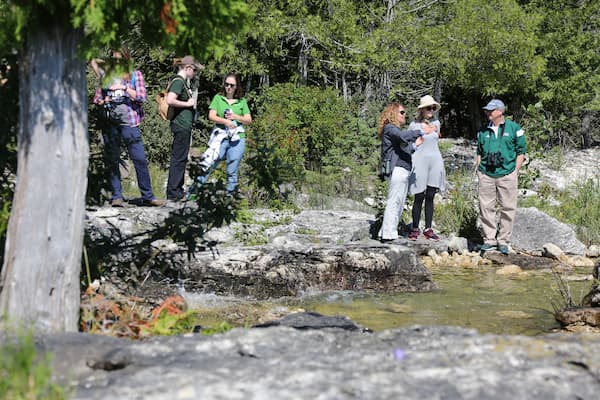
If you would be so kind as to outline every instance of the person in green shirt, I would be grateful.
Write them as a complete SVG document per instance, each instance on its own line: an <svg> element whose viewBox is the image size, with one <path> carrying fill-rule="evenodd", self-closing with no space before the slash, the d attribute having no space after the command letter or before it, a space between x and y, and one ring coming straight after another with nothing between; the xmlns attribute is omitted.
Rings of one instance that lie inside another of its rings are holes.
<svg viewBox="0 0 600 400"><path fill-rule="evenodd" d="M484 108L489 123L479 131L477 137L477 156L476 160L481 229L484 242L480 247L481 252L497 247L500 253L506 255L510 253L509 243L513 228L517 205L518 189L518 172L523 163L526 152L526 141L523 129L516 123L504 117L505 105L500 99L492 99ZM499 209L499 223L496 222L496 204Z"/></svg>
<svg viewBox="0 0 600 400"><path fill-rule="evenodd" d="M208 118L215 123L207 148L203 155L200 164L204 172L197 179L199 185L205 184L210 174L216 167L220 161L226 159L227 165L227 190L229 194L235 194L238 182L238 171L245 149L245 126L252 123L252 117L246 99L242 97L242 92L237 75L230 73L225 76L220 93L214 96L209 106Z"/></svg>
<svg viewBox="0 0 600 400"><path fill-rule="evenodd" d="M166 194L167 200L178 201L184 199L184 191L183 187L186 167L191 140L191 132L194 119L196 100L190 87L189 81L195 76L197 70L205 68L201 64L197 63L194 57L188 55L182 58L178 65L178 73L172 78L167 95L167 104L174 109L174 116L170 123L170 127L173 134L172 150L169 171Z"/></svg>

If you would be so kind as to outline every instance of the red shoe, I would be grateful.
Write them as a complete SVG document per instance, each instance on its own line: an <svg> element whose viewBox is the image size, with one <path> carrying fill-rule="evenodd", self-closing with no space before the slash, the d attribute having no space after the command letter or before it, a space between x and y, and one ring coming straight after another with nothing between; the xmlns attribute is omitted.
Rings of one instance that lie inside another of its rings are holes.
<svg viewBox="0 0 600 400"><path fill-rule="evenodd" d="M431 240L436 241L440 239L433 231L431 228L429 228L423 231L424 238Z"/></svg>
<svg viewBox="0 0 600 400"><path fill-rule="evenodd" d="M408 236L410 240L416 240L419 238L420 232L418 228L413 228L409 234Z"/></svg>

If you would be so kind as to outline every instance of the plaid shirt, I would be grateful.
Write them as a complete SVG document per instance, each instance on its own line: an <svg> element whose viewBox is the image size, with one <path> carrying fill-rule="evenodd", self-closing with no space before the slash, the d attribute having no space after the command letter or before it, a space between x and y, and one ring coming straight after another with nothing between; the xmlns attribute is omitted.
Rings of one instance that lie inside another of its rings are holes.
<svg viewBox="0 0 600 400"><path fill-rule="evenodd" d="M144 112L141 104L147 100L147 94L144 79L142 73L138 70L134 70L132 73L132 79L128 80L123 80L123 82L126 86L134 88L136 93L133 99L129 96L127 96L125 103L128 107L128 114L129 126L139 126L144 116ZM93 102L96 104L101 104L104 99L102 92L102 87L97 87ZM136 85L131 85L133 81Z"/></svg>

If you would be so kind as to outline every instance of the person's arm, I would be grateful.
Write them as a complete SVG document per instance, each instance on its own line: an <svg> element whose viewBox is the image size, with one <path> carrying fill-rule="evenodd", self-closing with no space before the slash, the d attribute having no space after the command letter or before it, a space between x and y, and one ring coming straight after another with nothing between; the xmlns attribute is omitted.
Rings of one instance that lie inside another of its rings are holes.
<svg viewBox="0 0 600 400"><path fill-rule="evenodd" d="M217 111L214 109L210 109L209 112L208 117L210 121L227 126L227 128L232 129L234 129L236 126L232 120L224 118L222 118L217 115Z"/></svg>
<svg viewBox="0 0 600 400"><path fill-rule="evenodd" d="M104 105L105 101L105 100L102 94L102 90L99 86L96 90L95 95L93 100L94 104L99 105Z"/></svg>
<svg viewBox="0 0 600 400"><path fill-rule="evenodd" d="M134 70L132 74L132 80L134 83L134 85L126 84L124 89L130 98L138 102L145 102L147 99L147 94L145 86L144 78L140 71Z"/></svg>
<svg viewBox="0 0 600 400"><path fill-rule="evenodd" d="M519 171L523 163L525 158L526 148L526 141L523 129L519 125L516 135L515 140L517 157L516 158L516 170Z"/></svg>
<svg viewBox="0 0 600 400"><path fill-rule="evenodd" d="M524 161L524 154L518 154L516 158L516 171L518 172L520 169Z"/></svg>
<svg viewBox="0 0 600 400"><path fill-rule="evenodd" d="M166 100L168 105L173 107L180 108L190 108L194 106L194 100L191 96L187 101L177 100L178 95L177 93L169 91L167 94Z"/></svg>
<svg viewBox="0 0 600 400"><path fill-rule="evenodd" d="M242 115L239 115L232 112L228 114L227 119L232 120L236 120L240 122L245 125L248 125L252 123L252 118L250 113Z"/></svg>
<svg viewBox="0 0 600 400"><path fill-rule="evenodd" d="M232 112L224 116L226 118L230 120L235 120L239 122L244 125L252 124L252 119L248 105L246 100L243 97L240 101L238 111L241 114L237 114Z"/></svg>
<svg viewBox="0 0 600 400"><path fill-rule="evenodd" d="M411 143L416 141L416 139L427 133L421 130L402 130L398 127L393 125L388 125L390 130L390 136L393 141L401 141L407 143ZM429 131L426 132L429 133Z"/></svg>

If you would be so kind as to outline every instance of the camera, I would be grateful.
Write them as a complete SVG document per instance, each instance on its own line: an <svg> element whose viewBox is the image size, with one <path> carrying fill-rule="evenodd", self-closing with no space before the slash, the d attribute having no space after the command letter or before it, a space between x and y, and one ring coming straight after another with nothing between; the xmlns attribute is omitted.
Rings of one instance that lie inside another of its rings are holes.
<svg viewBox="0 0 600 400"><path fill-rule="evenodd" d="M504 160L501 153L499 152L495 152L493 153L488 153L487 158L487 168L494 170L496 167L500 167L504 161Z"/></svg>

